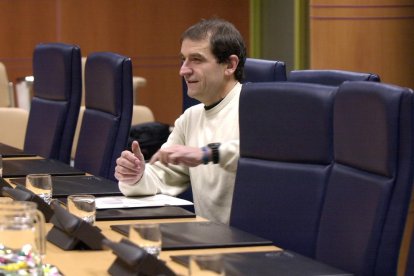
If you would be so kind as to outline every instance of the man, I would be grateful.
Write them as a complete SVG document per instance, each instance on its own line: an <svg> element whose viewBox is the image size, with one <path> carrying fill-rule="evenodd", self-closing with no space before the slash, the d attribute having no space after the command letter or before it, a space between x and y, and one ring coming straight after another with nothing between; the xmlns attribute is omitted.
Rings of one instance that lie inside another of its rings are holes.
<svg viewBox="0 0 414 276"><path fill-rule="evenodd" d="M219 19L203 20L187 29L181 37L181 47L182 65L180 69L180 74L185 80L188 87L188 95L202 103L189 108L176 120L174 128L167 141L151 159L149 164L145 164L138 142L134 141L132 145L132 152L124 151L117 160L115 176L119 181L119 188L125 196L142 195L152 195L158 193L176 195L184 191L191 183L196 214L210 220L227 224L229 222L237 164L239 156L239 129L238 116L239 98L246 54L246 48L242 37L236 28L229 22Z"/></svg>

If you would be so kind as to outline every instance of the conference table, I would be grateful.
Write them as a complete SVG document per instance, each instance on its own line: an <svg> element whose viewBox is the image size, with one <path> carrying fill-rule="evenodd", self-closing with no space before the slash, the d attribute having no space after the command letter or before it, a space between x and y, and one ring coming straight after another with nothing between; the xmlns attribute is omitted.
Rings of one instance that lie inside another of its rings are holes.
<svg viewBox="0 0 414 276"><path fill-rule="evenodd" d="M27 190L24 199L20 197L21 191L25 191L25 175L32 173L48 173L52 175L53 189L53 197L64 204L68 195L82 193L91 193L97 197L121 195L116 182L88 174L61 162L36 156L24 156L21 151L15 153L8 151L7 155L3 153L3 177L1 181L3 193L17 200L37 201L38 207L52 223L46 223L47 242L44 263L56 266L63 275L110 275L109 269L120 268L120 259L124 260L125 255L130 256L130 252L139 252L140 248L135 247L130 251L115 254L109 247L101 245L105 239L118 246L132 248L128 244L128 236L129 226L133 224L156 223L160 224L162 235L162 250L159 257L176 275L188 275L187 263L189 255L222 254L226 270L231 275L352 275L334 267L321 263L291 251L279 248L269 240L227 225L209 221L179 206L160 206L112 209L105 208L97 210L97 220L93 226L69 213L60 203L48 205L36 195ZM142 259L133 259L133 266L132 270L141 269L145 266L162 267L155 258ZM75 245L80 245L87 249L81 249ZM0 154L4 145L0 144ZM70 240L70 247L66 240Z"/></svg>
<svg viewBox="0 0 414 276"><path fill-rule="evenodd" d="M107 271L111 264L115 261L116 257L111 250L102 250L98 251L88 250L78 250L64 251L48 241L45 262L57 266L64 275L109 275ZM177 275L188 275L188 269L184 266L177 263L171 260L170 256L177 255L204 254L248 252L276 251L280 249L272 245L266 246L258 246L236 247L186 250L176 250L162 251L159 258L164 261ZM100 228L105 236L112 241L118 241L122 239L122 235L110 229L110 225L115 224L148 223L165 223L188 222L206 221L204 218L197 217L195 218L171 219L145 220L105 221L100 221L96 222L96 226ZM47 227L52 227L49 223Z"/></svg>
<svg viewBox="0 0 414 276"><path fill-rule="evenodd" d="M103 250L64 250L52 243L48 241L46 248L46 255L43 262L49 264L56 266L63 275L109 275L108 270L117 257L108 247ZM188 275L188 271L187 267L172 260L170 257L178 255L209 254L237 253L244 252L255 252L280 251L280 249L268 242L266 245L257 245L241 246L240 244L236 246L230 246L196 249L163 250L158 258L163 261L178 275ZM189 223L208 222L204 218L194 215L193 217L173 218L139 219L114 220L96 221L95 226L99 228L104 236L111 241L116 242L121 241L125 236L111 229L111 225L154 223L166 224L173 223ZM15 161L23 160L28 161L32 167L34 163L29 162L38 162L43 159L37 156L11 155L9 158L3 158L3 165L9 166ZM4 178L12 187L15 187L15 183L11 181L17 176L23 177L24 169L20 163L17 167L20 171L16 175L10 174L14 177L7 177L7 167ZM53 228L53 223L46 223L46 232L48 232ZM52 163L53 169L56 170L56 163Z"/></svg>

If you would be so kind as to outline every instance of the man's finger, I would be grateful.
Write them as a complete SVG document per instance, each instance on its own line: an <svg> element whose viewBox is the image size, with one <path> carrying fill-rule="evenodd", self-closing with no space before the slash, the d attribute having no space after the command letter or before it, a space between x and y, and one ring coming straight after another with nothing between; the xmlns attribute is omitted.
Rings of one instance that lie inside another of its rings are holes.
<svg viewBox="0 0 414 276"><path fill-rule="evenodd" d="M151 157L150 162L150 164L153 164L157 161L159 161L159 151L158 151Z"/></svg>
<svg viewBox="0 0 414 276"><path fill-rule="evenodd" d="M135 140L132 142L131 149L135 156L139 158L140 160L144 160L143 154L142 153L140 149L139 142Z"/></svg>

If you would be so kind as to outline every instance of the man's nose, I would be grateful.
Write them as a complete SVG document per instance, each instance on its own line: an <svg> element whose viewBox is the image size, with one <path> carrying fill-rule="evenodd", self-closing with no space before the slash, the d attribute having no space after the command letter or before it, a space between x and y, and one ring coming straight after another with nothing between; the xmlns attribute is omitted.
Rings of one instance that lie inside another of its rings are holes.
<svg viewBox="0 0 414 276"><path fill-rule="evenodd" d="M188 67L186 62L184 61L181 66L180 69L179 74L181 75L179 76L184 76L188 75L192 73L192 69L189 67Z"/></svg>

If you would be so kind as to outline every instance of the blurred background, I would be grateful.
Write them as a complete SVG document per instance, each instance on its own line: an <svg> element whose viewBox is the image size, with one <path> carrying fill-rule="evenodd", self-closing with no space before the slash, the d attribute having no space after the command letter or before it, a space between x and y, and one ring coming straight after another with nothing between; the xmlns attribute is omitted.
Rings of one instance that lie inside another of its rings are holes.
<svg viewBox="0 0 414 276"><path fill-rule="evenodd" d="M0 60L5 66L9 80L15 87L24 77L32 74L32 53L36 44L44 42L62 42L80 45L83 57L95 51L112 51L132 58L134 76L142 77L145 81L137 90L134 103L147 106L152 110L157 121L172 124L182 111L182 100L181 81L178 74L180 63L180 35L188 27L201 19L215 16L229 20L240 30L248 46L249 57L286 61L288 71L295 69L339 69L380 74L381 81L414 88L414 0L190 0L0 0Z"/></svg>

